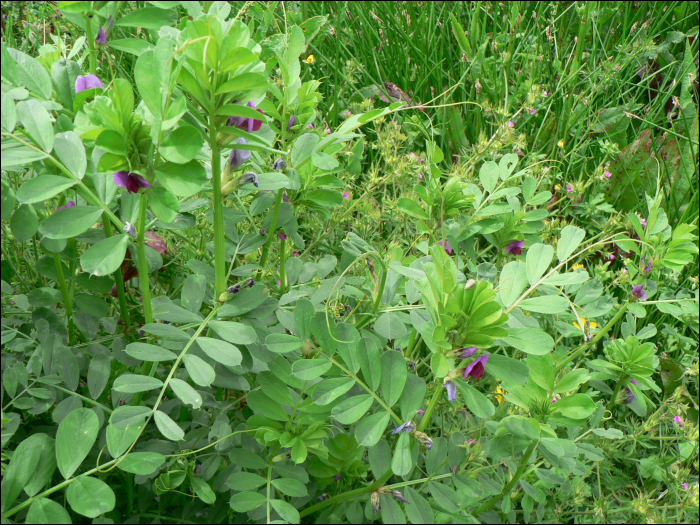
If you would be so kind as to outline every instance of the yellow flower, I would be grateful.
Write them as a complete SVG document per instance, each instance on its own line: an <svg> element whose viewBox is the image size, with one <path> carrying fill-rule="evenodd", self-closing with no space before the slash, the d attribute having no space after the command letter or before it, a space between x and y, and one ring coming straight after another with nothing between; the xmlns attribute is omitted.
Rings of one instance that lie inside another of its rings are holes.
<svg viewBox="0 0 700 525"><path fill-rule="evenodd" d="M314 64L315 62L315 58L313 54L311 54L303 61L309 64Z"/></svg>
<svg viewBox="0 0 700 525"><path fill-rule="evenodd" d="M502 389L500 385L499 384L496 388L496 392L495 390L496 395L495 397L499 404L503 403L505 400L504 395L508 393L506 391Z"/></svg>
<svg viewBox="0 0 700 525"><path fill-rule="evenodd" d="M557 143L558 147L563 148L564 148L564 140L562 139Z"/></svg>
<svg viewBox="0 0 700 525"><path fill-rule="evenodd" d="M595 329L598 327L597 322L593 321L589 321L588 322L590 329ZM580 331L581 327L576 320L573 324L575 328L579 329ZM580 319L586 324L587 320L583 317Z"/></svg>
<svg viewBox="0 0 700 525"><path fill-rule="evenodd" d="M557 184L556 186L555 184L555 190L560 190L561 188L561 186Z"/></svg>
<svg viewBox="0 0 700 525"><path fill-rule="evenodd" d="M573 269L573 271L584 268L584 265L582 264L575 264L572 269Z"/></svg>

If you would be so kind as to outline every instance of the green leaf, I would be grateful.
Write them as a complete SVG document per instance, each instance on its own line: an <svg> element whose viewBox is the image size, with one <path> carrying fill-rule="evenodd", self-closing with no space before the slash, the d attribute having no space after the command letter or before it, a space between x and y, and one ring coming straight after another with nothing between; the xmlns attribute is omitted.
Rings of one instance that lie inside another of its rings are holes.
<svg viewBox="0 0 700 525"><path fill-rule="evenodd" d="M360 446L371 447L377 443L382 438L390 419L390 414L386 412L382 411L369 416L361 420L355 427L355 438Z"/></svg>
<svg viewBox="0 0 700 525"><path fill-rule="evenodd" d="M209 386L216 378L215 370L207 363L202 359L194 355L188 354L183 357L184 364L192 380L199 386Z"/></svg>
<svg viewBox="0 0 700 525"><path fill-rule="evenodd" d="M147 51L155 49L153 45L143 39L135 38L128 38L124 39L109 40L109 48L115 50L135 55L137 57Z"/></svg>
<svg viewBox="0 0 700 525"><path fill-rule="evenodd" d="M543 296L527 298L521 301L518 305L521 309L540 313L551 314L558 314L566 311L569 307L569 302L564 296L548 295L541 295Z"/></svg>
<svg viewBox="0 0 700 525"><path fill-rule="evenodd" d="M204 275L196 274L192 274L187 277L183 286L181 294L181 303L183 307L191 312L197 312L200 310L206 291L206 278Z"/></svg>
<svg viewBox="0 0 700 525"><path fill-rule="evenodd" d="M489 358L485 366L485 371L489 374L507 383L521 384L525 384L527 381L529 370L526 364L519 360L497 354L490 354Z"/></svg>
<svg viewBox="0 0 700 525"><path fill-rule="evenodd" d="M193 160L185 164L179 164L171 162L167 162L158 166L154 171L157 179L163 186L178 197L189 197L201 191L201 190L207 182L206 172L204 168L199 162Z"/></svg>
<svg viewBox="0 0 700 525"><path fill-rule="evenodd" d="M434 515L429 503L415 490L409 486L404 488L404 497L410 502L404 508L407 518L413 525L430 524L434 523Z"/></svg>
<svg viewBox="0 0 700 525"><path fill-rule="evenodd" d="M578 456L575 442L565 439L554 438L548 437L542 437L538 446L542 447L550 453L558 457L576 457Z"/></svg>
<svg viewBox="0 0 700 525"><path fill-rule="evenodd" d="M293 497L303 497L307 495L307 489L301 482L295 479L287 478L280 478L272 480L272 485L283 494Z"/></svg>
<svg viewBox="0 0 700 525"><path fill-rule="evenodd" d="M300 517L299 513L295 507L285 501L274 499L269 501L271 505L275 510L286 522L291 523L300 523Z"/></svg>
<svg viewBox="0 0 700 525"><path fill-rule="evenodd" d="M4 220L10 216L17 202L15 193L12 188L7 188L3 187L1 193L0 191L1 207L0 220ZM38 226L38 219L37 221L36 221Z"/></svg>
<svg viewBox="0 0 700 525"><path fill-rule="evenodd" d="M160 410L156 410L154 413L154 419L159 430L165 438L174 441L179 441L184 439L184 432L176 422L172 420L169 416Z"/></svg>
<svg viewBox="0 0 700 525"><path fill-rule="evenodd" d="M203 145L203 138L201 133L195 128L191 126L182 126L168 134L163 140L159 147L159 151L166 160L178 164L185 164L193 160L201 150Z"/></svg>
<svg viewBox="0 0 700 525"><path fill-rule="evenodd" d="M402 418L407 421L414 417L416 412L420 409L424 399L426 391L426 386L425 382L421 377L414 374L408 374L406 384L399 400L399 404Z"/></svg>
<svg viewBox="0 0 700 525"><path fill-rule="evenodd" d="M403 212L414 217L426 220L429 219L429 216L417 202L413 200L406 198L400 198L397 203L398 208Z"/></svg>
<svg viewBox="0 0 700 525"><path fill-rule="evenodd" d="M562 229L560 238L557 247L557 256L560 261L566 260L576 249L581 243L585 237L586 234L584 230L575 226L569 225Z"/></svg>
<svg viewBox="0 0 700 525"><path fill-rule="evenodd" d="M177 13L169 9L162 9L154 7L142 7L127 14L119 17L114 24L115 26L130 27L149 29L157 31L165 26L174 26L177 22ZM109 44L111 47L111 40Z"/></svg>
<svg viewBox="0 0 700 525"><path fill-rule="evenodd" d="M102 208L91 206L74 206L56 212L43 221L39 228L39 232L50 239L65 239L74 237L83 233L92 227L99 219L102 215Z"/></svg>
<svg viewBox="0 0 700 525"><path fill-rule="evenodd" d="M197 495L205 504L210 505L214 504L216 500L216 496L214 492L207 482L202 479L192 475L189 479L192 486L194 490Z"/></svg>
<svg viewBox="0 0 700 525"><path fill-rule="evenodd" d="M255 343L257 336L255 329L242 323L235 322L215 321L211 321L209 324L213 331L223 339L231 343L245 345Z"/></svg>
<svg viewBox="0 0 700 525"><path fill-rule="evenodd" d="M249 512L267 503L267 498L262 494L254 492L241 492L233 495L230 499L230 507L236 512Z"/></svg>
<svg viewBox="0 0 700 525"><path fill-rule="evenodd" d="M465 402L467 408L478 417L483 418L490 418L495 412L495 407L487 397L466 382L456 378L454 381L460 392Z"/></svg>
<svg viewBox="0 0 700 525"><path fill-rule="evenodd" d="M542 355L549 353L554 348L554 341L550 335L543 331L537 328L521 327L515 328L508 328L508 337L503 338L503 341L510 346L529 354Z"/></svg>
<svg viewBox="0 0 700 525"><path fill-rule="evenodd" d="M409 474L413 468L414 465L412 460L411 449L410 451L411 438L409 434L405 432L401 432L398 440L393 452L391 465L393 473L399 476L403 476Z"/></svg>
<svg viewBox="0 0 700 525"><path fill-rule="evenodd" d="M226 366L238 366L242 361L242 355L238 348L232 344L222 340L205 337L198 337L197 343L204 353L216 361Z"/></svg>
<svg viewBox="0 0 700 525"><path fill-rule="evenodd" d="M311 158L312 160L312 164L319 169L329 171L333 170L339 166L339 161L334 157L326 153L314 151Z"/></svg>
<svg viewBox="0 0 700 525"><path fill-rule="evenodd" d="M331 416L342 424L351 424L357 421L370 409L374 401L373 395L366 394L351 397L342 401L338 404L334 406L331 412Z"/></svg>
<svg viewBox="0 0 700 525"><path fill-rule="evenodd" d="M444 354L440 352L436 352L432 354L431 359L430 365L432 373L438 378L442 378L446 376L449 372L449 364Z"/></svg>
<svg viewBox="0 0 700 525"><path fill-rule="evenodd" d="M407 367L406 360L400 352L394 350L390 350L383 353L381 359L381 388L382 394L386 402L389 406L393 406L399 399L406 383L407 375Z"/></svg>
<svg viewBox="0 0 700 525"><path fill-rule="evenodd" d="M329 404L339 397L343 395L353 387L355 383L353 379L348 377L340 377L338 378L334 378L326 379L316 384L313 391L312 396L315 404L321 406Z"/></svg>
<svg viewBox="0 0 700 525"><path fill-rule="evenodd" d="M499 165L492 161L486 161L481 167L479 173L479 178L483 186L489 193L493 192L497 184L500 171Z"/></svg>
<svg viewBox="0 0 700 525"><path fill-rule="evenodd" d="M53 89L50 76L46 69L39 61L24 53L14 48L7 48L3 47L9 54L16 64L16 69L19 78L16 84L25 87L34 93L40 95L43 99L50 100L52 96ZM4 70L7 66L8 71L15 64L11 64L6 54L2 61Z"/></svg>
<svg viewBox="0 0 700 525"><path fill-rule="evenodd" d="M552 357L548 354L543 355L530 355L527 359L527 365L530 371L530 377L533 382L548 392L552 391L554 386L554 376L555 372Z"/></svg>
<svg viewBox="0 0 700 525"><path fill-rule="evenodd" d="M58 467L64 478L69 479L87 456L96 440L100 425L97 415L92 410L85 408L80 408L70 412L60 423L56 436L56 457Z"/></svg>
<svg viewBox="0 0 700 525"><path fill-rule="evenodd" d="M125 350L127 354L137 359L144 361L167 361L176 359L177 355L170 351L159 346L145 343L136 342L128 345Z"/></svg>
<svg viewBox="0 0 700 525"><path fill-rule="evenodd" d="M153 186L148 193L148 200L151 206L151 209L156 217L165 223L171 223L176 219L180 208L180 203L175 195L163 187Z"/></svg>
<svg viewBox="0 0 700 525"><path fill-rule="evenodd" d="M305 340L311 337L311 328L312 320L315 315L315 310L313 304L307 299L299 299L297 302L294 312L295 321L301 338Z"/></svg>
<svg viewBox="0 0 700 525"><path fill-rule="evenodd" d="M590 416L595 409L595 404L591 398L585 394L574 394L562 398L553 405L554 414L559 414L564 417L569 419L580 420L584 419Z"/></svg>
<svg viewBox="0 0 700 525"><path fill-rule="evenodd" d="M331 362L322 358L316 359L300 359L293 362L292 367L292 374L301 380L308 381L319 377L328 371L332 366Z"/></svg>
<svg viewBox="0 0 700 525"><path fill-rule="evenodd" d="M17 200L23 204L30 204L44 201L51 198L65 190L77 184L77 181L71 180L64 177L51 175L42 175L44 176L35 177L26 182L19 188L16 194Z"/></svg>
<svg viewBox="0 0 700 525"><path fill-rule="evenodd" d="M162 387L163 384L161 380L154 377L126 373L116 378L113 385L114 391L126 393L135 393L153 390Z"/></svg>
<svg viewBox="0 0 700 525"><path fill-rule="evenodd" d="M387 339L392 340L400 338L407 334L406 326L397 314L393 312L385 312L374 322L374 329L378 334Z"/></svg>
<svg viewBox="0 0 700 525"><path fill-rule="evenodd" d="M79 179L84 177L87 167L87 162L85 148L77 134L71 131L56 134L54 144L54 151L59 159L71 173Z"/></svg>
<svg viewBox="0 0 700 525"><path fill-rule="evenodd" d="M240 92L252 90L267 87L269 83L267 77L259 73L249 73L251 72L241 74L224 83L215 91L217 95L225 93Z"/></svg>
<svg viewBox="0 0 700 525"><path fill-rule="evenodd" d="M38 223L38 218L34 207L30 205L22 205L13 214L10 222L10 226L12 233L17 241L25 242L31 239L37 231Z"/></svg>
<svg viewBox="0 0 700 525"><path fill-rule="evenodd" d="M388 524L393 524L402 525L406 523L404 514L398 502L389 495L384 494L380 494L380 511L383 523Z"/></svg>
<svg viewBox="0 0 700 525"><path fill-rule="evenodd" d="M40 524L72 524L70 516L63 506L56 502L45 498L39 498L34 500L25 519L25 523Z"/></svg>
<svg viewBox="0 0 700 525"><path fill-rule="evenodd" d="M169 385L173 391L184 404L190 404L195 409L201 408L202 402L202 397L197 391L186 382L176 378L171 378Z"/></svg>
<svg viewBox="0 0 700 525"><path fill-rule="evenodd" d="M91 275L102 276L111 274L119 268L124 258L128 244L128 234L122 234L109 237L100 241L89 248L82 255L80 261L82 269Z"/></svg>
<svg viewBox="0 0 700 525"><path fill-rule="evenodd" d="M514 415L505 417L501 422L506 429L515 436L533 441L539 440L541 428L536 420L532 419L528 419L522 416L516 416Z"/></svg>
<svg viewBox="0 0 700 525"><path fill-rule="evenodd" d="M267 483L266 479L257 474L245 472L236 472L229 477L227 483L228 487L237 491L254 490Z"/></svg>
<svg viewBox="0 0 700 525"><path fill-rule="evenodd" d="M131 452L121 460L118 466L123 471L139 475L150 475L157 471L158 468L166 462L166 458L162 454L155 452Z"/></svg>
<svg viewBox="0 0 700 525"><path fill-rule="evenodd" d="M45 434L35 434L40 451L40 456L36 467L29 481L23 489L28 496L32 497L43 491L47 484L52 478L57 466L55 446L55 440ZM78 398L71 396L62 402L73 403L74 407L81 408L82 404ZM58 406L51 415L56 419ZM59 424L62 419L61 420L55 419Z"/></svg>
<svg viewBox="0 0 700 525"><path fill-rule="evenodd" d="M528 282L532 285L536 283L548 269L554 254L554 250L552 246L538 243L529 248L526 257L526 271Z"/></svg>
<svg viewBox="0 0 700 525"><path fill-rule="evenodd" d="M302 347L305 342L298 337L286 334L269 334L265 340L265 346L271 351L277 353L287 353L298 349Z"/></svg>
<svg viewBox="0 0 700 525"><path fill-rule="evenodd" d="M297 138L292 149L291 158L292 167L298 168L300 164L310 157L316 146L320 142L320 137L314 133L306 133Z"/></svg>
<svg viewBox="0 0 700 525"><path fill-rule="evenodd" d="M155 50L149 50L141 54L137 60L134 70L134 79L139 92L145 104L157 120L163 117L163 93L161 87L160 68L156 58ZM144 8L132 11L131 15L142 11L154 8ZM129 17L120 18L117 23Z"/></svg>
<svg viewBox="0 0 700 525"><path fill-rule="evenodd" d="M10 507L20 494L25 486L29 481L34 473L40 460L42 449L42 438L37 433L21 441L15 450L8 466L4 473L2 479L1 506L3 512ZM4 423L3 425L3 435L5 432ZM3 375L3 382L5 383L5 378Z"/></svg>
<svg viewBox="0 0 700 525"><path fill-rule="evenodd" d="M165 296L161 296L152 300L153 306L153 314L154 318L168 321L172 323L197 323L202 321L202 317L197 313L189 311L175 304L166 297Z"/></svg>
<svg viewBox="0 0 700 525"><path fill-rule="evenodd" d="M75 479L68 487L66 494L66 498L71 507L74 512L93 519L114 509L116 501L115 494L108 484L96 478L88 476L82 476Z"/></svg>
<svg viewBox="0 0 700 525"><path fill-rule="evenodd" d="M40 102L35 99L30 99L18 102L16 107L18 117L33 140L42 150L48 153L52 151L54 143L54 132L49 113Z"/></svg>
<svg viewBox="0 0 700 525"><path fill-rule="evenodd" d="M573 284L579 284L588 281L590 278L586 271L578 271L561 274L556 273L547 278L544 282L544 284L552 286L565 286Z"/></svg>
<svg viewBox="0 0 700 525"><path fill-rule="evenodd" d="M6 92L2 90L1 97L1 121L2 129L6 130L8 133L12 133L15 127L17 118L16 106L12 97Z"/></svg>
<svg viewBox="0 0 700 525"><path fill-rule="evenodd" d="M554 388L554 391L560 393L565 393L576 389L579 385L588 381L591 377L587 370L583 369L576 369L569 372L557 382Z"/></svg>
<svg viewBox="0 0 700 525"><path fill-rule="evenodd" d="M501 272L499 283L499 290L498 294L503 304L506 308L512 305L518 298L525 289L528 283L527 275L526 264L518 261L511 261L504 266Z"/></svg>

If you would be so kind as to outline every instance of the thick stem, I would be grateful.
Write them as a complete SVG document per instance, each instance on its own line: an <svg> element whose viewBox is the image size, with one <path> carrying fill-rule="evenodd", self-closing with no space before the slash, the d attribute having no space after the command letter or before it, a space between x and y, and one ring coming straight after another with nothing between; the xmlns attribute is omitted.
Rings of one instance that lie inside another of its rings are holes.
<svg viewBox="0 0 700 525"><path fill-rule="evenodd" d="M269 249L275 234L275 231L279 215L284 189L279 189L276 196L276 200L267 240L264 246L259 265L264 269L264 266L266 262L269 253Z"/></svg>
<svg viewBox="0 0 700 525"><path fill-rule="evenodd" d="M75 340L73 318L72 303L70 297L63 270L62 263L58 254L56 253L54 257L55 264L58 277L58 283L62 294L65 310L66 308L66 316L68 325L69 341L69 346L75 345Z"/></svg>
<svg viewBox="0 0 700 525"><path fill-rule="evenodd" d="M149 277L148 274L148 261L145 248L145 233L147 218L147 196L145 192L140 195L140 204L137 241L138 245L138 270L141 289L145 323L153 323L152 312Z"/></svg>
<svg viewBox="0 0 700 525"><path fill-rule="evenodd" d="M120 311L122 319L127 330L130 328L130 322L125 293L125 289L123 277L120 267L114 273L115 277L120 307ZM103 213L103 221L106 237L112 237L112 230L109 216L105 213Z"/></svg>
<svg viewBox="0 0 700 525"><path fill-rule="evenodd" d="M515 486L521 479L529 463L529 459L539 442L535 441L534 440L525 452L519 466L510 482L507 484L499 495L494 496L471 513L473 516L477 516L481 513L486 511L493 507L496 503L505 497L507 497Z"/></svg>
<svg viewBox="0 0 700 525"><path fill-rule="evenodd" d="M284 294L286 291L286 272L285 268L286 258L286 252L285 239L281 239L280 246L280 294Z"/></svg>
<svg viewBox="0 0 700 525"><path fill-rule="evenodd" d="M217 135L214 109L211 110L209 122L210 128L211 156L214 215L214 236L215 258L215 296L217 300L226 289L226 264L224 223L223 212L223 198L221 184L221 161L219 149L217 142ZM212 99L212 108L216 105Z"/></svg>
<svg viewBox="0 0 700 525"><path fill-rule="evenodd" d="M436 388L434 393L419 425L418 426L417 430L422 432L425 428L429 422L432 414L443 391L443 387L436 381Z"/></svg>
<svg viewBox="0 0 700 525"><path fill-rule="evenodd" d="M90 74L95 75L96 73L96 55L97 51L95 45L95 41L93 35L91 22L92 20L85 15L84 19L86 26L87 38L89 50L89 54Z"/></svg>

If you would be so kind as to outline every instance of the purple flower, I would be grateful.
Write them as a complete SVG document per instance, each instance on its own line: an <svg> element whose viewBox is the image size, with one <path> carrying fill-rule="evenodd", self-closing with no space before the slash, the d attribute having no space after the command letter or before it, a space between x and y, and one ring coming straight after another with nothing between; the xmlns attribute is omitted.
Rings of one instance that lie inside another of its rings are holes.
<svg viewBox="0 0 700 525"><path fill-rule="evenodd" d="M509 120L507 124L507 126L511 128L516 126L514 122Z"/></svg>
<svg viewBox="0 0 700 525"><path fill-rule="evenodd" d="M419 162L423 162L423 158L420 156L418 156L417 161Z"/></svg>
<svg viewBox="0 0 700 525"><path fill-rule="evenodd" d="M418 175L421 180L423 178L423 174L420 172L419 171Z"/></svg>
<svg viewBox="0 0 700 525"><path fill-rule="evenodd" d="M524 245L524 241L513 241L507 246L506 251L507 254L519 255L522 253L522 249Z"/></svg>
<svg viewBox="0 0 700 525"><path fill-rule="evenodd" d="M646 301L646 293L643 285L637 285L632 287L632 292L631 290L632 295L639 299L643 300L641 301Z"/></svg>
<svg viewBox="0 0 700 525"><path fill-rule="evenodd" d="M80 386L84 387L85 385L86 387L86 382L80 382Z"/></svg>
<svg viewBox="0 0 700 525"><path fill-rule="evenodd" d="M630 390L632 389L627 388L626 391L626 396L624 402L626 404L630 404L636 401L636 397L632 391Z"/></svg>
<svg viewBox="0 0 700 525"><path fill-rule="evenodd" d="M345 117L346 116L350 115L350 111L349 110L345 110L344 113Z"/></svg>
<svg viewBox="0 0 700 525"><path fill-rule="evenodd" d="M412 420L407 422L397 427L392 431L392 434L396 434L400 432L401 431L409 432L409 433L414 431L416 427Z"/></svg>
<svg viewBox="0 0 700 525"><path fill-rule="evenodd" d="M127 221L124 225L124 233L126 233L132 237L135 238L137 237L134 225Z"/></svg>
<svg viewBox="0 0 700 525"><path fill-rule="evenodd" d="M558 398L554 395L553 394L551 402L552 404L557 402L558 400Z"/></svg>
<svg viewBox="0 0 700 525"><path fill-rule="evenodd" d="M682 418L680 416L676 415L673 419L674 422L682 427L686 426L685 425Z"/></svg>
<svg viewBox="0 0 700 525"><path fill-rule="evenodd" d="M390 121L391 126L392 125L396 125L396 121L395 120L391 120L393 121Z"/></svg>
<svg viewBox="0 0 700 525"><path fill-rule="evenodd" d="M566 191L568 192L572 192L573 190L573 186L572 188L571 184L567 184L566 187Z"/></svg>
<svg viewBox="0 0 700 525"><path fill-rule="evenodd" d="M455 353L455 357L460 357L458 358L466 359L472 357L477 350L477 347L473 346L469 347L458 350Z"/></svg>
<svg viewBox="0 0 700 525"><path fill-rule="evenodd" d="M547 97L548 96L548 92L546 91L544 91L543 94L544 97Z"/></svg>
<svg viewBox="0 0 700 525"><path fill-rule="evenodd" d="M454 382L448 379L448 380L444 382L443 387L447 390L448 398L449 401L456 401L456 386Z"/></svg>
<svg viewBox="0 0 700 525"><path fill-rule="evenodd" d="M403 495L400 491L396 490L392 490L391 495L392 497L398 501L410 504L410 503Z"/></svg>
<svg viewBox="0 0 700 525"><path fill-rule="evenodd" d="M278 286L281 286L281 280L278 280L277 283Z"/></svg>
<svg viewBox="0 0 700 525"><path fill-rule="evenodd" d="M444 246L444 248L447 254L450 255L452 254L453 250L449 244L450 243L446 240L444 241L440 241L437 243L441 246Z"/></svg>
<svg viewBox="0 0 700 525"><path fill-rule="evenodd" d="M256 173L252 172L247 172L240 177L237 184L244 184L251 183L257 188L259 188L259 179Z"/></svg>
<svg viewBox="0 0 700 525"><path fill-rule="evenodd" d="M342 196L343 196L344 199L349 199L349 192L343 192Z"/></svg>
<svg viewBox="0 0 700 525"><path fill-rule="evenodd" d="M77 76L75 84L75 90L76 94L85 90L93 88L103 88L103 85L99 78L95 75L87 75L85 76Z"/></svg>
<svg viewBox="0 0 700 525"><path fill-rule="evenodd" d="M631 384L636 385L637 385L637 381L633 378L631 378L630 381Z"/></svg>
<svg viewBox="0 0 700 525"><path fill-rule="evenodd" d="M245 149L232 149L229 158L229 164L231 170L235 170L239 168L246 162L252 158L252 151ZM243 138L239 138L236 143L238 145L247 145L247 141Z"/></svg>
<svg viewBox="0 0 700 525"><path fill-rule="evenodd" d="M66 204L58 208L56 211L57 212L67 208L76 206L76 203L73 201L68 201Z"/></svg>
<svg viewBox="0 0 700 525"><path fill-rule="evenodd" d="M310 122L307 126L307 128L313 128L313 124L311 123Z"/></svg>
<svg viewBox="0 0 700 525"><path fill-rule="evenodd" d="M296 119L295 115L291 115L289 119L286 127L286 131L290 131L290 130L296 123Z"/></svg>
<svg viewBox="0 0 700 525"><path fill-rule="evenodd" d="M342 475L342 473L338 473L334 478L335 482L337 482L341 479Z"/></svg>
<svg viewBox="0 0 700 525"><path fill-rule="evenodd" d="M611 178L612 175L611 172L607 171L604 174L604 176L607 178Z"/></svg>
<svg viewBox="0 0 700 525"><path fill-rule="evenodd" d="M96 44L105 45L107 40L106 34L102 26L100 26L98 32L97 37L96 35L95 42Z"/></svg>
<svg viewBox="0 0 700 525"><path fill-rule="evenodd" d="M283 241L287 239L287 235L283 233L279 233L278 235L281 240Z"/></svg>
<svg viewBox="0 0 700 525"><path fill-rule="evenodd" d="M419 413L417 414L424 415L425 411L424 409L420 409L416 412Z"/></svg>
<svg viewBox="0 0 700 525"><path fill-rule="evenodd" d="M200 474L202 471L202 466L201 464L197 464L195 468L195 474Z"/></svg>
<svg viewBox="0 0 700 525"><path fill-rule="evenodd" d="M240 285L236 285L228 288L227 291L230 294L234 295L240 292L241 288L241 286Z"/></svg>
<svg viewBox="0 0 700 525"><path fill-rule="evenodd" d="M284 159L280 157L274 162L273 166L273 170L278 171L279 171L287 167L287 164Z"/></svg>
<svg viewBox="0 0 700 525"><path fill-rule="evenodd" d="M620 65L616 65L615 67L616 68L614 69L619 71L621 68L621 66Z"/></svg>
<svg viewBox="0 0 700 525"><path fill-rule="evenodd" d="M299 255L299 251L297 250L293 250L293 254L294 256L298 256Z"/></svg>
<svg viewBox="0 0 700 525"><path fill-rule="evenodd" d="M649 273L652 269L652 260L649 260L646 266L644 271L645 273Z"/></svg>
<svg viewBox="0 0 700 525"><path fill-rule="evenodd" d="M456 475L457 467L457 465L453 465L453 468L452 469L453 475Z"/></svg>
<svg viewBox="0 0 700 525"><path fill-rule="evenodd" d="M688 490L689 485L687 484L689 483L682 483L682 486L684 490Z"/></svg>
<svg viewBox="0 0 700 525"><path fill-rule="evenodd" d="M646 227L647 225L647 224L646 220L642 217L641 219L640 217L640 222L643 227Z"/></svg>
<svg viewBox="0 0 700 525"><path fill-rule="evenodd" d="M615 256L614 254L610 254L609 257L610 260L613 261L615 260Z"/></svg>
<svg viewBox="0 0 700 525"><path fill-rule="evenodd" d="M250 133L257 131L261 128L263 122L264 121L247 117L231 116L227 122L227 126L235 127L244 131L248 131ZM254 101L250 101L247 105L249 107L256 110L262 114L262 110L256 108ZM236 102L237 104L242 105L242 104Z"/></svg>
<svg viewBox="0 0 700 525"><path fill-rule="evenodd" d="M536 112L534 108L532 109L530 109L530 113L531 115L535 115Z"/></svg>
<svg viewBox="0 0 700 525"><path fill-rule="evenodd" d="M151 186L149 182L145 178L140 175L126 171L114 172L114 181L117 186L126 189L130 193L137 193L142 188L150 188Z"/></svg>
<svg viewBox="0 0 700 525"><path fill-rule="evenodd" d="M489 357L488 353L481 356L475 360L471 363L465 368L463 377L466 381L466 377L470 376L476 379L483 377L485 369L484 369Z"/></svg>

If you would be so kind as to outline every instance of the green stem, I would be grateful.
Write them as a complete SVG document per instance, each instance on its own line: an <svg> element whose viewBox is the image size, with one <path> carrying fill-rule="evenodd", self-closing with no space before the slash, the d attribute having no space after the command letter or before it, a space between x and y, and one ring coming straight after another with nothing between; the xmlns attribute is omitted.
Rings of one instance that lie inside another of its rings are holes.
<svg viewBox="0 0 700 525"><path fill-rule="evenodd" d="M65 310L66 308L66 316L68 325L69 341L69 347L75 344L74 326L72 316L73 318L72 304L65 279L61 260L58 253L53 255L58 276L58 282L62 294Z"/></svg>
<svg viewBox="0 0 700 525"><path fill-rule="evenodd" d="M223 294L226 289L226 268L225 237L223 211L223 200L221 182L221 161L219 147L217 143L217 131L215 118L215 96L213 91L209 118L211 153L212 180L214 203L214 214L213 216L214 222L215 272L215 298L218 299Z"/></svg>
<svg viewBox="0 0 700 525"><path fill-rule="evenodd" d="M121 268L118 268L114 273L116 282L121 316L127 331L130 327L130 321L126 299L124 282ZM106 213L103 213L103 222L106 236L111 237L113 233L109 217Z"/></svg>
<svg viewBox="0 0 700 525"><path fill-rule="evenodd" d="M380 265L382 269L382 273L376 296L375 295L373 306L370 314L365 313L365 317L356 324L355 329L359 330L368 324L377 312L381 303L381 298L385 287L388 270L382 258L375 252L369 252L364 255L373 257Z"/></svg>
<svg viewBox="0 0 700 525"><path fill-rule="evenodd" d="M431 399L429 404L417 429L417 430L422 432L425 428L429 422L432 414L443 391L442 385L438 384L440 382L436 382L436 388Z"/></svg>
<svg viewBox="0 0 700 525"><path fill-rule="evenodd" d="M275 234L275 231L279 215L284 189L279 189L276 196L276 200L267 240L263 248L263 249L259 265L263 268L263 270L268 257L269 249Z"/></svg>
<svg viewBox="0 0 700 525"><path fill-rule="evenodd" d="M286 290L286 272L285 268L286 258L286 248L285 244L286 240L281 238L280 247L280 284L281 282L280 290L280 294L284 294Z"/></svg>
<svg viewBox="0 0 700 525"><path fill-rule="evenodd" d="M529 463L529 459L539 442L535 441L534 440L525 452L519 466L510 482L505 486L501 493L491 498L471 513L473 516L477 516L481 513L486 511L493 507L498 501L508 496L508 495L521 479Z"/></svg>
<svg viewBox="0 0 700 525"><path fill-rule="evenodd" d="M91 18L84 16L84 20L86 25L87 38L89 50L89 54L90 74L95 75L96 73L96 55L97 51L95 47L95 41L93 35L91 22Z"/></svg>
<svg viewBox="0 0 700 525"><path fill-rule="evenodd" d="M153 323L152 313L149 277L148 274L148 261L145 248L145 231L147 219L147 194L143 192L140 196L140 205L138 227L138 235L137 239L138 247L138 270L141 289L145 323Z"/></svg>

